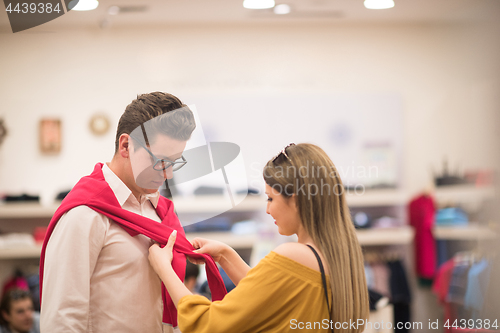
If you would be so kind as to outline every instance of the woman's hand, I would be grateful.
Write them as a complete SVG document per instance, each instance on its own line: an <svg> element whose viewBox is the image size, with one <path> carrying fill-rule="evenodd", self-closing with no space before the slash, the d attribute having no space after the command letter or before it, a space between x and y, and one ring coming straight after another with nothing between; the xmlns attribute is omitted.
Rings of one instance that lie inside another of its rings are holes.
<svg viewBox="0 0 500 333"><path fill-rule="evenodd" d="M151 266L152 266L156 273L160 275L160 271L162 267L166 267L171 265L171 263L173 256L173 248L176 238L177 231L175 229L169 237L168 241L164 248L160 248L159 244L153 244L149 249L149 254L148 258L150 262Z"/></svg>
<svg viewBox="0 0 500 333"><path fill-rule="evenodd" d="M218 241L201 238L195 238L192 242L193 247L197 250L192 252L203 254L208 254L213 257L216 262L219 262L223 256L223 252L224 254L227 249L230 249L228 245ZM205 260L188 257L191 262L195 264L203 264Z"/></svg>

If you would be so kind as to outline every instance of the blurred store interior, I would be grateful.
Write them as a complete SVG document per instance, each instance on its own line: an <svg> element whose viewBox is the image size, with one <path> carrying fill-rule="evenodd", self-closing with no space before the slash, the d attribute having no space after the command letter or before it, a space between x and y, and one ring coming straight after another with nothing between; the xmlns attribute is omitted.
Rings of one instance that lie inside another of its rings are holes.
<svg viewBox="0 0 500 333"><path fill-rule="evenodd" d="M241 255L252 265L281 242L294 240L278 235L266 210L262 170L266 162L291 142L310 142L324 148L338 168L344 182L348 202L364 253L369 286L388 298L389 305L372 313L373 319L394 321L399 316L423 323L423 329L387 330L382 332L425 332L429 321L444 320L446 306L456 306L465 311L478 308L451 297L439 281L442 265L452 260L472 266L493 252L499 233L495 182L498 178L500 130L500 0L395 0L393 9L367 9L362 0L283 0L266 9L244 9L243 1L101 0L95 10L71 11L51 21L14 34L6 11L0 14L0 286L19 274L26 277L36 291L36 275L43 232L63 195L97 163L112 160L116 127L120 115L137 94L158 91L170 92L197 111L200 139L209 142L232 142L240 148L235 159L245 170L230 177L233 202L228 203L228 190L215 175L179 187L173 200L189 238L200 235L218 239L238 248ZM405 269L407 292L393 286L390 264L399 261ZM483 296L500 292L481 282ZM434 209L423 218L419 208L431 203ZM486 296L481 311L495 309ZM430 272L422 272L419 261L432 264ZM422 250L430 241L434 251Z"/></svg>

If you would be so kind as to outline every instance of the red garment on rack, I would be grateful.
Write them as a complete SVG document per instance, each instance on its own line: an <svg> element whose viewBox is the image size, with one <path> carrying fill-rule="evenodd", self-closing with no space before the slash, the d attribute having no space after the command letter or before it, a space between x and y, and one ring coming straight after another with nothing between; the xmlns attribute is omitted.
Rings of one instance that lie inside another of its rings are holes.
<svg viewBox="0 0 500 333"><path fill-rule="evenodd" d="M91 175L82 178L65 198L55 213L49 224L42 248L40 262L40 301L42 296L43 277L46 246L55 226L63 214L74 207L85 205L99 213L103 214L117 223L132 236L142 234L163 245L167 243L169 237L172 231L177 229L177 236L173 251L172 267L182 281L184 279L186 266L185 255L195 258L204 259L206 263L207 280L214 300L222 300L227 292L221 276L213 258L206 254L198 254L191 251L195 250L186 238L184 231L174 211L173 203L164 197L160 196L156 211L162 222L160 223L121 208L113 192L104 178L102 171L103 163L98 163ZM163 322L177 326L177 310L163 285L162 294L164 307L163 316Z"/></svg>
<svg viewBox="0 0 500 333"><path fill-rule="evenodd" d="M437 257L435 240L432 233L432 228L435 218L435 205L432 197L427 195L422 195L410 201L409 208L409 215L410 223L415 229L415 240L416 272L419 277L430 280L434 278L436 267L436 257Z"/></svg>
<svg viewBox="0 0 500 333"><path fill-rule="evenodd" d="M448 320L452 322L456 319L456 315L453 314L453 310L450 304L446 300L453 271L454 267L454 259L450 259L441 265L437 273L433 283L432 290L436 295L438 297L438 301L443 305L444 309L444 323ZM447 333L452 332L449 328L444 327L444 332Z"/></svg>

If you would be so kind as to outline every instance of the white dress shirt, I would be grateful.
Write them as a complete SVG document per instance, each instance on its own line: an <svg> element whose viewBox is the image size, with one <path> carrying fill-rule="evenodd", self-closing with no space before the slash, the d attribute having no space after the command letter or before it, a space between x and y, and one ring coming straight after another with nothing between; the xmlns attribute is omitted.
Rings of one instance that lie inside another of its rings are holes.
<svg viewBox="0 0 500 333"><path fill-rule="evenodd" d="M118 332L149 333L173 332L172 326L162 327L162 314L161 281L149 264L148 253L152 240L142 234L132 237L121 227L107 217L85 206L78 206L65 213L58 222L47 244L45 259L41 319L41 333L91 332L100 333ZM160 222L155 210L159 200L159 192L141 196L140 203L126 185L104 164L102 171L105 179L114 193L122 208Z"/></svg>

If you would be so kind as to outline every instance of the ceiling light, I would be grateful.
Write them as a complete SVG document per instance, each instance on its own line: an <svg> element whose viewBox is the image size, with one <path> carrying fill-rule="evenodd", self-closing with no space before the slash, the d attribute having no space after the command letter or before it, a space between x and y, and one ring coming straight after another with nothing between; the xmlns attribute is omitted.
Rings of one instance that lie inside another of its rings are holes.
<svg viewBox="0 0 500 333"><path fill-rule="evenodd" d="M365 0L364 2L364 6L369 9L384 9L393 8L395 4L394 5L394 0Z"/></svg>
<svg viewBox="0 0 500 333"><path fill-rule="evenodd" d="M84 11L92 10L97 8L99 4L97 0L82 0L76 1L78 0L73 0L69 2L68 7L69 10Z"/></svg>
<svg viewBox="0 0 500 333"><path fill-rule="evenodd" d="M244 8L251 9L266 9L271 8L275 6L275 1L273 0L244 0L243 3Z"/></svg>
<svg viewBox="0 0 500 333"><path fill-rule="evenodd" d="M278 4L280 5L276 5L273 10L275 14L281 15L288 14L291 12L291 9L289 5L287 4Z"/></svg>

